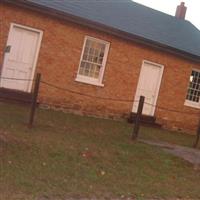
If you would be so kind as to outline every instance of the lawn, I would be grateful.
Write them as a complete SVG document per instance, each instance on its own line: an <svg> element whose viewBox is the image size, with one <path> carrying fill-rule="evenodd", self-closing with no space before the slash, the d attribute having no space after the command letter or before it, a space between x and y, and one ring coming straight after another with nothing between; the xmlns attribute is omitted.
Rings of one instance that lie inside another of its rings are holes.
<svg viewBox="0 0 200 200"><path fill-rule="evenodd" d="M18 199L22 200L49 199L64 199L71 197L77 199L81 197L104 197L108 199L133 197L136 199L162 198L169 199L175 198L196 199L200 199L200 172L194 170L192 165L163 151L159 148L147 145L137 142L132 142L130 138L132 130L132 126L124 121L116 121L100 119L89 117L83 117L56 111L38 109L34 128L30 131L26 125L28 118L29 107L0 103L0 200L13 200ZM193 143L195 137L177 133L144 127L143 126L139 136L146 139L157 139L189 146Z"/></svg>

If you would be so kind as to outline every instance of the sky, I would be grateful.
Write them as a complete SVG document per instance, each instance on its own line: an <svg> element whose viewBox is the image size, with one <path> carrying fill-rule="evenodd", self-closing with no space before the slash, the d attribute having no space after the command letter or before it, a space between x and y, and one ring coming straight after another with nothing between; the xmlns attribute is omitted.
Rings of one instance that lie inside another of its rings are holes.
<svg viewBox="0 0 200 200"><path fill-rule="evenodd" d="M163 12L174 16L175 14L177 5L180 5L180 2L185 2L185 6L187 7L186 18L186 20L190 21L192 23L200 30L200 0L132 0L134 1L152 8Z"/></svg>

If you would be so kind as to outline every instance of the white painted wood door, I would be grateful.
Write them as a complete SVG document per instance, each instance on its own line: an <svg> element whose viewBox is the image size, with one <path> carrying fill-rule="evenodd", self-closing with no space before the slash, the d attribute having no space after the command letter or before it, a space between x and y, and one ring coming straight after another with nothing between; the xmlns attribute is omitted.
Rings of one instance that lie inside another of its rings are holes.
<svg viewBox="0 0 200 200"><path fill-rule="evenodd" d="M148 104L145 104L143 110L143 114L146 115L153 116L155 111L155 106L151 106L154 105L156 105L157 100L161 82L164 67L165 66L154 63L148 61L144 61L142 65L140 75L135 97L135 101L133 105L133 109L132 111L136 113L137 112L138 104L138 103L140 96L144 96L145 98L145 102Z"/></svg>
<svg viewBox="0 0 200 200"><path fill-rule="evenodd" d="M6 88L24 91L27 92L31 92L32 82L23 80L11 80L14 79L32 79L34 76L35 69L41 41L42 33L41 31L27 27L16 24L11 24L7 43L7 47L10 46L10 51L5 53L4 57L4 61L1 76L3 77L12 78L10 79L1 79L1 87Z"/></svg>

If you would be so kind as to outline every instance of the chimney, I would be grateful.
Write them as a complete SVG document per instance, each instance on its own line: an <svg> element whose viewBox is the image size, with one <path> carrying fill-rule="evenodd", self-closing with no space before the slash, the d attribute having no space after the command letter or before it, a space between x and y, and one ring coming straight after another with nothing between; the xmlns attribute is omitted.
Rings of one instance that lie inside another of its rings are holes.
<svg viewBox="0 0 200 200"><path fill-rule="evenodd" d="M175 17L179 19L185 19L186 11L187 11L187 7L185 7L185 3L184 2L180 2L182 3L178 6L177 7Z"/></svg>

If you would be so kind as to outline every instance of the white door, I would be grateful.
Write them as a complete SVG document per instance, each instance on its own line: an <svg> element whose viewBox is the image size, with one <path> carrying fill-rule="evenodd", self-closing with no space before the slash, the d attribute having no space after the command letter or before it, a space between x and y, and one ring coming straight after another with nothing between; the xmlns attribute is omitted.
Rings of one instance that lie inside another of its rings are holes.
<svg viewBox="0 0 200 200"><path fill-rule="evenodd" d="M42 33L41 31L23 26L16 24L11 24L7 44L7 51L5 51L4 58L3 66L1 76L1 80L0 87L30 92L31 91L32 81L22 80L14 80L17 79L32 79L34 76L35 69L41 41ZM5 78L11 78L9 79L3 79Z"/></svg>
<svg viewBox="0 0 200 200"><path fill-rule="evenodd" d="M164 67L165 66L154 63L148 61L144 61L142 65L140 75L138 84L135 97L133 107L133 112L137 113L138 103L140 96L144 96L145 98L145 103L147 104L144 104L143 113L145 115L153 116L155 111L155 106L151 106L154 105L156 105L158 95L160 87L162 76Z"/></svg>

